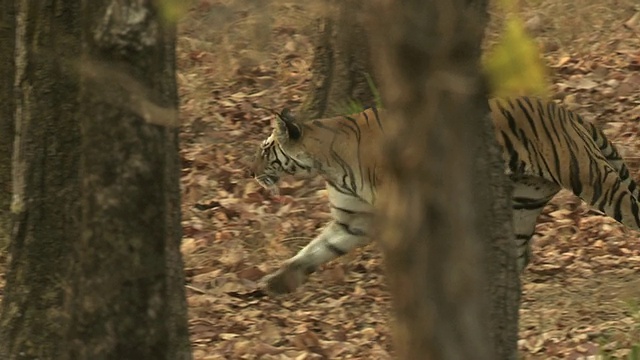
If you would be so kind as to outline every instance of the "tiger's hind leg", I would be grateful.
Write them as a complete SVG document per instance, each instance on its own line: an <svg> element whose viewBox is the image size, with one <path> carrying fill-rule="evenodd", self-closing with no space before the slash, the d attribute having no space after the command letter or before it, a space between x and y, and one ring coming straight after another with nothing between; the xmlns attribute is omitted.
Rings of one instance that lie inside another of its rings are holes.
<svg viewBox="0 0 640 360"><path fill-rule="evenodd" d="M531 253L531 239L534 233L537 220L544 207L559 191L561 187L555 183L539 177L510 175L510 178L513 183L512 208L513 210L513 221L516 244L517 264L519 271L523 271L530 261Z"/></svg>

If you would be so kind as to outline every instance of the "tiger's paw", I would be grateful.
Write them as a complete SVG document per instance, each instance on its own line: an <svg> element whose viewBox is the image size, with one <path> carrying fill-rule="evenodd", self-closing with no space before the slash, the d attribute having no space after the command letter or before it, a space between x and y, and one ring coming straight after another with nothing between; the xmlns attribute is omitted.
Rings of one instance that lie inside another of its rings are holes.
<svg viewBox="0 0 640 360"><path fill-rule="evenodd" d="M264 277L262 281L268 293L275 295L280 295L294 292L297 288L305 282L308 276L300 267L295 266L292 264L287 264L275 272Z"/></svg>

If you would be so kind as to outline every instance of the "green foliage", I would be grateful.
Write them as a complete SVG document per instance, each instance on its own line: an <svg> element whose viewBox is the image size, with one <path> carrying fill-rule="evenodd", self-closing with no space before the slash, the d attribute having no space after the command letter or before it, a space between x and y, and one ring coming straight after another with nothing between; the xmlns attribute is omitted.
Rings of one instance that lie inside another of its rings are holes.
<svg viewBox="0 0 640 360"><path fill-rule="evenodd" d="M360 112L362 112L365 107L362 103L358 101L353 99L349 99L344 103L337 106L336 107L337 113L342 114L352 114Z"/></svg>
<svg viewBox="0 0 640 360"><path fill-rule="evenodd" d="M158 5L160 13L164 20L173 23L177 23L186 13L188 9L190 2L181 0L159 0Z"/></svg>
<svg viewBox="0 0 640 360"><path fill-rule="evenodd" d="M499 97L521 95L535 95L543 97L547 94L548 84L545 67L538 47L534 40L526 33L524 24L513 9L514 5L511 0L503 0L502 3L506 13L505 25L498 44L486 54L483 63L493 96Z"/></svg>
<svg viewBox="0 0 640 360"><path fill-rule="evenodd" d="M364 73L364 75L370 90L374 97L374 102L376 107L381 108L383 107L382 103L382 99L379 91L372 78L368 73Z"/></svg>
<svg viewBox="0 0 640 360"><path fill-rule="evenodd" d="M361 112L366 106L359 101L354 99L348 99L347 101L338 104L332 107L332 112L334 111L339 114L351 114ZM382 108L382 101L380 93L370 74L366 73L363 74L367 82L367 84L374 98L374 105L378 108Z"/></svg>

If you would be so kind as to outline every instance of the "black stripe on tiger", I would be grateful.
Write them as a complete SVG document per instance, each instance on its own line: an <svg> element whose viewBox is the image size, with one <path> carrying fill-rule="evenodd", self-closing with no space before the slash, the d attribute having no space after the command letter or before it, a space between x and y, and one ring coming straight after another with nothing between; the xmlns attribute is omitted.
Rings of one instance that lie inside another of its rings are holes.
<svg viewBox="0 0 640 360"><path fill-rule="evenodd" d="M514 210L536 210L541 208L545 206L550 200L550 198L536 199L532 198L516 197L512 197L512 203L513 201L512 208Z"/></svg>
<svg viewBox="0 0 640 360"><path fill-rule="evenodd" d="M356 193L355 193L348 188L343 188L343 187L328 179L326 179L326 185L331 188L344 195L352 196L360 200L364 201L360 195Z"/></svg>
<svg viewBox="0 0 640 360"><path fill-rule="evenodd" d="M342 172L342 189L348 190L352 195L357 193L354 173L352 167L333 149L331 149L330 152L332 158L335 162L340 168Z"/></svg>
<svg viewBox="0 0 640 360"><path fill-rule="evenodd" d="M527 104L529 105L529 110L527 110L525 106L520 102L518 102L518 104L523 111L523 112L531 130L535 138L539 138L539 136L537 130L536 124L533 117L531 115L532 110L533 112L534 107L531 103L529 99L525 99Z"/></svg>
<svg viewBox="0 0 640 360"><path fill-rule="evenodd" d="M622 194L624 195L618 197L617 201L615 202L614 211L614 219L618 221L619 223L622 219L621 206L621 204L626 194Z"/></svg>
<svg viewBox="0 0 640 360"><path fill-rule="evenodd" d="M355 214L356 212L351 210L335 206L332 203L330 206L331 208L344 213L351 215Z"/></svg>
<svg viewBox="0 0 640 360"><path fill-rule="evenodd" d="M363 231L359 229L352 229L348 224L336 221L335 223L341 227L344 231L350 235L355 236L366 236L366 233Z"/></svg>
<svg viewBox="0 0 640 360"><path fill-rule="evenodd" d="M524 162L519 161L519 156L508 136L505 132L501 132L504 144L505 149L509 155L508 166L511 171L516 174L520 174L524 173Z"/></svg>
<svg viewBox="0 0 640 360"><path fill-rule="evenodd" d="M362 114L364 116L366 123L367 127L371 128L370 127L370 123L369 118L365 110Z"/></svg>
<svg viewBox="0 0 640 360"><path fill-rule="evenodd" d="M553 159L552 159L555 166L555 171L551 171L551 168L547 161L544 157L537 157L540 159L547 169L547 174L555 183L559 184L562 182L557 178L555 174L561 174L560 169L560 162L559 157L557 151L553 151ZM551 131L548 127L546 121L542 120L544 121L540 121L540 124L544 133L548 139L549 143L553 144L561 140L558 136L556 141L551 133L556 133L555 131ZM539 108L540 113L544 116L544 110ZM540 177L545 177L544 175Z"/></svg>
<svg viewBox="0 0 640 360"><path fill-rule="evenodd" d="M331 243L328 239L324 239L324 246L328 249L335 254L339 256L343 256L343 255L347 254L347 251L341 249L335 245Z"/></svg>
<svg viewBox="0 0 640 360"><path fill-rule="evenodd" d="M594 182L592 185L592 189L593 195L591 200L587 199L586 200L590 205L594 205L601 196L603 191L601 182ZM602 177L602 173L601 173L600 169L595 162L590 162L589 171L589 176L592 178L596 178L598 179Z"/></svg>
<svg viewBox="0 0 640 360"><path fill-rule="evenodd" d="M354 118L349 116L345 116L345 119L349 121L353 127L347 124L343 124L353 131L356 137L356 155L358 168L358 172L360 175L360 188L364 187L364 182L365 180L363 174L362 167L361 148L360 143L361 145L361 131L360 127L357 122Z"/></svg>
<svg viewBox="0 0 640 360"><path fill-rule="evenodd" d="M631 198L632 208L632 212L635 218L636 224L640 229L640 211L637 200L633 198Z"/></svg>
<svg viewBox="0 0 640 360"><path fill-rule="evenodd" d="M380 129L384 131L383 125L382 125L377 108L375 106L370 109L372 110L374 114L378 125Z"/></svg>

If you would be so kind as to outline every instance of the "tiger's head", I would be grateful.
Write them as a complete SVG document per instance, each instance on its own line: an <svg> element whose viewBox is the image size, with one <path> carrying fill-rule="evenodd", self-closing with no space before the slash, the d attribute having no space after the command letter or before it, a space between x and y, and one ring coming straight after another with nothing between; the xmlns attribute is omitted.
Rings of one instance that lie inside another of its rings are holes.
<svg viewBox="0 0 640 360"><path fill-rule="evenodd" d="M276 113L274 129L269 137L263 141L250 168L252 175L261 186L271 191L277 191L277 182L284 175L313 176L315 173L312 159L305 149L303 141L304 137L302 124L294 118L289 109L284 109L280 114Z"/></svg>

